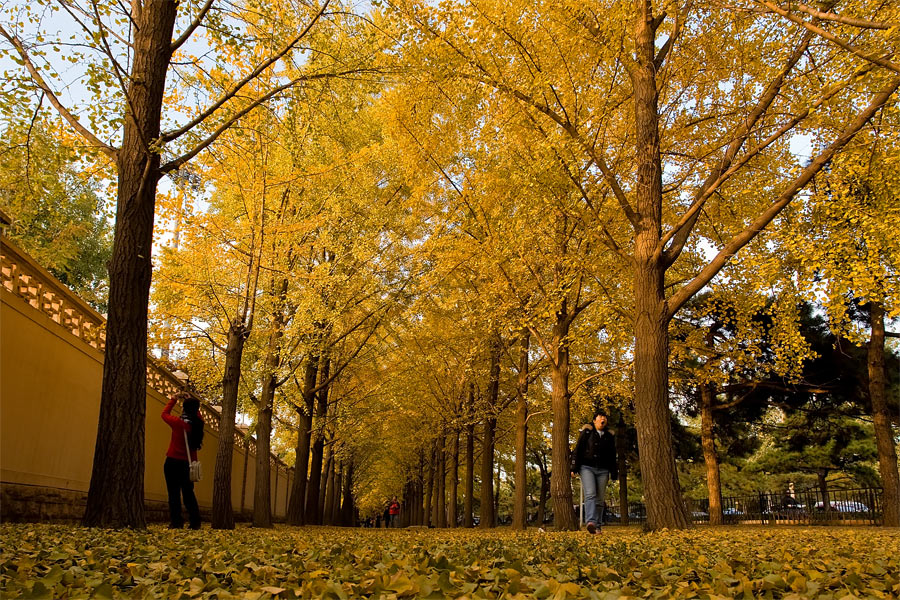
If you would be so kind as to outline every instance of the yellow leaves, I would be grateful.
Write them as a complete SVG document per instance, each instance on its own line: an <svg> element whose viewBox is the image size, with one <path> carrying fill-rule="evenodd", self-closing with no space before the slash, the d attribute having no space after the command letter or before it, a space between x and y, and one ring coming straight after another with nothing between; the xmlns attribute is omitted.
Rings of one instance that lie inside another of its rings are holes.
<svg viewBox="0 0 900 600"><path fill-rule="evenodd" d="M602 537L587 537L585 533L556 533L455 530L372 530L279 528L275 530L204 531L199 535L170 535L155 526L148 532L96 531L57 525L4 524L0 526L0 592L6 597L78 597L215 598L384 597L407 598L544 598L548 599L646 597L689 598L703 597L738 598L774 597L795 598L859 597L886 598L900 590L900 567L896 560L900 540L894 532L870 528L844 528L824 537L821 528L734 527L644 534L629 528L606 528ZM148 567L144 576L123 572L143 563Z"/></svg>

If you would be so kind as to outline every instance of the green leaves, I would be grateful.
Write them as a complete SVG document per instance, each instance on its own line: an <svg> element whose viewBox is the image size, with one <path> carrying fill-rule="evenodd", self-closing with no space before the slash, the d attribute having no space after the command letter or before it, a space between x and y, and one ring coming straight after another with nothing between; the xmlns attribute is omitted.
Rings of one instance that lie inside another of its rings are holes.
<svg viewBox="0 0 900 600"><path fill-rule="evenodd" d="M643 535L632 529L608 529L596 537L584 533L488 532L465 530L356 530L319 528L262 530L243 528L233 531L174 532L155 527L146 532L96 530L56 525L4 524L0 526L0 593L3 597L182 598L449 598L699 598L805 598L890 597L900 592L899 535L891 531L871 529L755 528L701 529Z"/></svg>

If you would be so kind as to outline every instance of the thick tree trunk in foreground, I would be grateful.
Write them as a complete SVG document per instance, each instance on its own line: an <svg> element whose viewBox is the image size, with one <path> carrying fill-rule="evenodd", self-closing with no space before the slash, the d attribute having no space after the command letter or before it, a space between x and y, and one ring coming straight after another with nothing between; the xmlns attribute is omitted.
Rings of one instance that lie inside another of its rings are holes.
<svg viewBox="0 0 900 600"><path fill-rule="evenodd" d="M889 411L885 391L886 385L884 351L885 328L883 307L877 303L870 303L870 312L871 336L868 349L869 392L871 401L879 465L883 488L883 526L896 527L900 526L900 477L898 473L897 458Z"/></svg>
<svg viewBox="0 0 900 600"><path fill-rule="evenodd" d="M620 414L617 425L616 438L616 444L617 460L619 475L619 494L620 520L621 524L625 525L629 524L628 504L628 480L626 454L626 424L623 416Z"/></svg>
<svg viewBox="0 0 900 600"><path fill-rule="evenodd" d="M571 321L567 309L567 303L563 300L563 304L557 315L557 320L554 326L552 345L555 354L550 359L551 377L551 402L553 418L551 459L552 463L550 488L554 511L554 528L560 531L568 531L578 529L573 507L573 495L569 469L570 453L569 431L570 425L570 400L568 386L570 368L568 343L567 338Z"/></svg>
<svg viewBox="0 0 900 600"><path fill-rule="evenodd" d="M219 430L219 437L214 474L212 524L213 529L234 529L234 518L231 500L231 477L236 408L242 356L243 350L249 332L240 321L230 326L226 349L223 382L223 394Z"/></svg>
<svg viewBox="0 0 900 600"><path fill-rule="evenodd" d="M649 0L635 0L636 9L634 37L636 62L630 71L634 94L635 140L637 173L635 188L636 211L634 257L634 324L635 346L634 361L636 424L643 481L650 529L681 529L689 526L676 469L668 403L668 319L664 283L665 269L664 258L658 251L661 237L662 209L662 172L660 155L658 97L656 82L654 23Z"/></svg>
<svg viewBox="0 0 900 600"><path fill-rule="evenodd" d="M314 393L318 371L319 356L312 355L307 358L303 388L304 406L297 409L298 417L298 437L295 457L295 474L289 502L287 520L290 525L300 525L304 524L305 501L308 478L310 444L315 397Z"/></svg>
<svg viewBox="0 0 900 600"><path fill-rule="evenodd" d="M517 530L524 530L527 525L527 420L528 416L527 401L529 361L528 356L530 336L527 328L522 331L521 348L517 381L516 428L515 455L515 471L514 476L515 490L512 529Z"/></svg>
<svg viewBox="0 0 900 600"><path fill-rule="evenodd" d="M144 7L135 30L134 53L121 148L116 159L118 175L117 212L113 250L109 265L110 286L100 411L91 478L83 524L87 526L145 528L144 504L147 332L148 299L151 280L151 253L156 191L159 178L160 154L149 149L144 140L158 140L166 75L171 57L171 42L177 9L175 2L153 2Z"/></svg>
<svg viewBox="0 0 900 600"><path fill-rule="evenodd" d="M713 404L715 395L713 383L701 386L701 440L706 469L709 504L709 525L721 525L723 521L721 495L720 471L715 444L713 413Z"/></svg>

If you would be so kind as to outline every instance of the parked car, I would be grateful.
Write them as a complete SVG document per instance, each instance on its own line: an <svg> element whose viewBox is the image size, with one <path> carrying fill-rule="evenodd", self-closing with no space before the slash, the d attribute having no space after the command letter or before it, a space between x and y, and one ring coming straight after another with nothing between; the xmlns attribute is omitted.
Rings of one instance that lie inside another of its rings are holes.
<svg viewBox="0 0 900 600"><path fill-rule="evenodd" d="M854 501L837 500L830 502L830 510L843 513L866 512L869 512L869 508L863 503ZM824 502L819 501L815 506L815 510L820 511L825 511Z"/></svg>
<svg viewBox="0 0 900 600"><path fill-rule="evenodd" d="M737 517L745 515L742 511L734 507L727 507L722 511L724 516L731 517Z"/></svg>

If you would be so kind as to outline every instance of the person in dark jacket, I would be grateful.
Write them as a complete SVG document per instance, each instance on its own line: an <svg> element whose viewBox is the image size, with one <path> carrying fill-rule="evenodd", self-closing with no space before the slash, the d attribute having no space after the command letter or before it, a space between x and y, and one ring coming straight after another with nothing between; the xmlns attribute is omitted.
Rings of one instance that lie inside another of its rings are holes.
<svg viewBox="0 0 900 600"><path fill-rule="evenodd" d="M191 529L200 529L201 519L198 505L194 492L194 485L189 476L189 461L197 459L197 451L202 445L204 423L199 413L199 401L185 392L180 392L171 396L162 413L162 418L172 429L171 438L164 465L164 473L167 487L170 515L170 528L179 529L183 527L184 521L181 510L181 496L189 515L189 524ZM170 413L180 398L184 400L180 419ZM190 455L185 443L185 434L187 433Z"/></svg>
<svg viewBox="0 0 900 600"><path fill-rule="evenodd" d="M580 475L584 495L586 528L592 534L598 532L601 522L602 512L605 508L605 496L607 484L610 478L618 479L618 467L614 434L607 427L608 417L601 411L594 413L593 421L582 428L575 450L571 469L572 475ZM598 511L597 502L599 498L602 510Z"/></svg>

